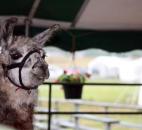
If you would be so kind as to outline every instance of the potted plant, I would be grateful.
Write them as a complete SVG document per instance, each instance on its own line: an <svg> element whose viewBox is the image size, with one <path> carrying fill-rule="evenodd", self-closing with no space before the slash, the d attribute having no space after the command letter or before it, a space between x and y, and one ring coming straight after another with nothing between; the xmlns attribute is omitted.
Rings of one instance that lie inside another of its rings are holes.
<svg viewBox="0 0 142 130"><path fill-rule="evenodd" d="M77 71L69 71L65 70L63 74L60 76L59 75L58 82L64 83L63 86L63 88L66 100L67 99L71 99L69 98L74 99L80 99L82 95L83 85L84 81L85 83L86 75L84 74L82 74Z"/></svg>

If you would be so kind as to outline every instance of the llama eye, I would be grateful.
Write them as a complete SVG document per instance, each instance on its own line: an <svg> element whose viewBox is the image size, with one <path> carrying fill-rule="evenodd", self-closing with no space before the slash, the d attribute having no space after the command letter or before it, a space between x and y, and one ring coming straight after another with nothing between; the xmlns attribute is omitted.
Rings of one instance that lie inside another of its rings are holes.
<svg viewBox="0 0 142 130"><path fill-rule="evenodd" d="M18 52L16 53L10 54L12 59L15 60L16 60L22 57L22 54Z"/></svg>
<svg viewBox="0 0 142 130"><path fill-rule="evenodd" d="M44 54L43 54L42 57L44 60L46 55Z"/></svg>

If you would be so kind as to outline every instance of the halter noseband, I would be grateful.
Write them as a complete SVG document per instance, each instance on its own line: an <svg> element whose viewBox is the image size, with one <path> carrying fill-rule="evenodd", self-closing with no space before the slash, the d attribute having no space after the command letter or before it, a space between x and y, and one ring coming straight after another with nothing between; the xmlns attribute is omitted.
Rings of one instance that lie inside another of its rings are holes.
<svg viewBox="0 0 142 130"><path fill-rule="evenodd" d="M23 81L22 80L22 76L21 72L23 67L25 64L25 63L30 56L31 55L34 53L39 53L40 54L39 50L33 50L29 52L25 55L25 56L21 62L8 65L7 66L3 65L3 66L6 71L6 75L10 81L12 83L16 86L23 89L27 90L36 89L38 86L29 87L24 85ZM15 68L19 68L19 79L20 85L16 84L8 75L8 70L14 69Z"/></svg>

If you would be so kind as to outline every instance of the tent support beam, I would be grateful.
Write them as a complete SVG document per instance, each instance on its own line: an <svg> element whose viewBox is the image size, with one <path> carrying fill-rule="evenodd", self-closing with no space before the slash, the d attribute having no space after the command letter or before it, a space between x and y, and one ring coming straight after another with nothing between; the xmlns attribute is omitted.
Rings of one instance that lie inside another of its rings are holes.
<svg viewBox="0 0 142 130"><path fill-rule="evenodd" d="M71 25L71 27L75 27L80 18L88 4L90 0L85 0L77 14Z"/></svg>
<svg viewBox="0 0 142 130"><path fill-rule="evenodd" d="M71 22L58 21L54 20L48 20L47 18L47 20L36 18L32 18L32 25L30 26L42 28L47 28L52 25L54 24L58 24L61 25L62 28L67 29L72 29L70 28ZM18 19L17 24L18 26L22 26L25 25L25 19L28 19L26 18L28 17L24 16L10 15L8 16L0 16L0 19L5 20L6 20L11 17L16 17Z"/></svg>
<svg viewBox="0 0 142 130"><path fill-rule="evenodd" d="M59 21L46 19L46 20L38 18L32 18L32 22L31 26L33 27L44 28L48 28L48 27L53 25L55 24L59 24L62 28L66 30L67 29L77 29L79 30L88 29L93 31L95 29L91 28L77 27L71 27L71 24L73 23L69 22ZM6 20L10 18L11 17L15 17L19 20L17 20L17 24L15 25L20 26L26 25L25 24L25 19L27 19L27 16L10 15L9 15L5 16L0 16L0 20ZM125 28L121 29L123 28L118 29L112 28L114 29L104 29L96 28L96 30L103 31L142 31L142 25L140 24L138 25L133 27L131 26L133 28Z"/></svg>
<svg viewBox="0 0 142 130"><path fill-rule="evenodd" d="M28 36L29 36L29 29L32 19L34 16L38 8L41 1L42 0L35 0L30 11L28 16L26 20L25 18L25 35Z"/></svg>

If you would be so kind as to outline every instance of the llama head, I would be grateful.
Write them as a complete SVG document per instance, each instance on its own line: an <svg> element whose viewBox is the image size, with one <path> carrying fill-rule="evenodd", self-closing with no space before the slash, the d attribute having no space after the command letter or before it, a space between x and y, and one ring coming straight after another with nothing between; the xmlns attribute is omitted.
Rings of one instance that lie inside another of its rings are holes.
<svg viewBox="0 0 142 130"><path fill-rule="evenodd" d="M13 36L13 29L15 22L11 21L9 22L7 19L7 24L3 25L6 27L1 27L1 48L2 46L1 55L1 61L4 66L6 66L6 75L12 83L23 88L25 88L30 89L43 83L44 79L49 77L49 74L48 65L45 61L45 53L43 49L43 47L44 43L48 41L55 31L56 32L59 28L58 24L51 27L43 32L37 35L32 38L21 36ZM8 26L8 27L5 26L9 25Z"/></svg>

